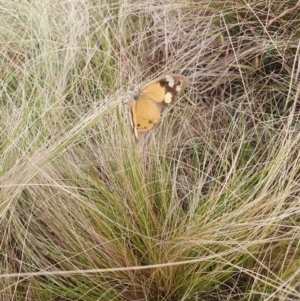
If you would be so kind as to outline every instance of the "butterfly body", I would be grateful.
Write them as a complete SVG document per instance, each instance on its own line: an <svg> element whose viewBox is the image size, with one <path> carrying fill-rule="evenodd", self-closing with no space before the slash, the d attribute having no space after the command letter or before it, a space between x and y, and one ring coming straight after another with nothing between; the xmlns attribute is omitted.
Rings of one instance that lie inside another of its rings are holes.
<svg viewBox="0 0 300 301"><path fill-rule="evenodd" d="M138 139L138 133L144 133L153 129L159 121L161 116L161 110L171 104L175 102L179 94L184 88L188 86L189 81L188 78L182 75L174 74L170 74L168 75L162 76L150 82L139 90L131 91L131 97L128 103L129 111L129 116L132 129L136 139Z"/></svg>

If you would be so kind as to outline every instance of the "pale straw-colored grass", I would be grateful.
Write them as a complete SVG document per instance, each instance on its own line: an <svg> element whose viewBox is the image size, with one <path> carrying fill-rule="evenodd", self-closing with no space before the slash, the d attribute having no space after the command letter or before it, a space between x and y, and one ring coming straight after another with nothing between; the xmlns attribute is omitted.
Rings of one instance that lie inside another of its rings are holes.
<svg viewBox="0 0 300 301"><path fill-rule="evenodd" d="M0 300L282 300L297 300L299 296L299 240L300 234L299 163L299 7L295 1L280 1L252 3L243 1L72 1L15 1L1 0L1 21L0 190ZM142 135L137 145L133 143L125 112L128 87L133 84L141 85L154 77L175 71L190 77L191 84L174 106L165 110L160 125L148 134Z"/></svg>

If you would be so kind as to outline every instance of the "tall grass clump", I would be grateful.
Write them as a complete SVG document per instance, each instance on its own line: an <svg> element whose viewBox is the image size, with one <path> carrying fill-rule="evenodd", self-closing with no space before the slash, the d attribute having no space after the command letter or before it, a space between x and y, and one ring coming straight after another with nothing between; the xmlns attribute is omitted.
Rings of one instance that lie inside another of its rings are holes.
<svg viewBox="0 0 300 301"><path fill-rule="evenodd" d="M300 258L299 147L300 143L299 98L299 54L300 48L299 5L297 1L141 1L16 1L0 0L1 30L0 169L0 300L155 300L298 300L300 293ZM175 105L165 110L160 123L154 130L141 136L137 144L133 142L126 115L127 90L132 84L141 85L155 77L166 73L179 73L189 77L191 83Z"/></svg>

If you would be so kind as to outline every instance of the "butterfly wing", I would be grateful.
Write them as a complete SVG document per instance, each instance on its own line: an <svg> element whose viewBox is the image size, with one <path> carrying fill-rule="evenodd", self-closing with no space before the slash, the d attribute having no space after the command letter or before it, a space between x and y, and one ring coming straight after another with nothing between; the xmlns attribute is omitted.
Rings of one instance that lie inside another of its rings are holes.
<svg viewBox="0 0 300 301"><path fill-rule="evenodd" d="M135 135L137 138L137 133L135 132L147 132L154 128L155 126L159 121L161 114L161 108L147 98L140 96L137 101L133 100L131 105L130 112L132 122L132 126L134 129Z"/></svg>
<svg viewBox="0 0 300 301"><path fill-rule="evenodd" d="M162 107L166 107L170 104L175 102L180 92L187 86L189 82L188 78L182 75L172 74L160 77L144 86L140 91L140 95L149 100L154 102L158 105Z"/></svg>
<svg viewBox="0 0 300 301"><path fill-rule="evenodd" d="M132 97L129 102L130 116L130 120L136 139L138 139L138 132L147 132L154 128L157 123L159 122L161 114L161 109L176 101L178 95L188 84L188 80L185 76L179 75L170 74L165 76L160 77L144 86L141 90Z"/></svg>

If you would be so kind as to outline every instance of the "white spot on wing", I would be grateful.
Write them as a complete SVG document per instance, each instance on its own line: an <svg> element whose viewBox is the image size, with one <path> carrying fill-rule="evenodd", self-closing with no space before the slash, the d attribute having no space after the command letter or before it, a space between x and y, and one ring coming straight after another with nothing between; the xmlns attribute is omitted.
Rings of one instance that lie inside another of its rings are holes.
<svg viewBox="0 0 300 301"><path fill-rule="evenodd" d="M168 75L165 76L167 77L165 77L167 81L169 86L172 87L174 86L174 78L172 76Z"/></svg>
<svg viewBox="0 0 300 301"><path fill-rule="evenodd" d="M181 91L181 86L177 85L179 86L176 86L176 91L179 92Z"/></svg>
<svg viewBox="0 0 300 301"><path fill-rule="evenodd" d="M172 102L172 95L169 91L167 94L166 92L164 99L165 103L169 104L170 103Z"/></svg>

